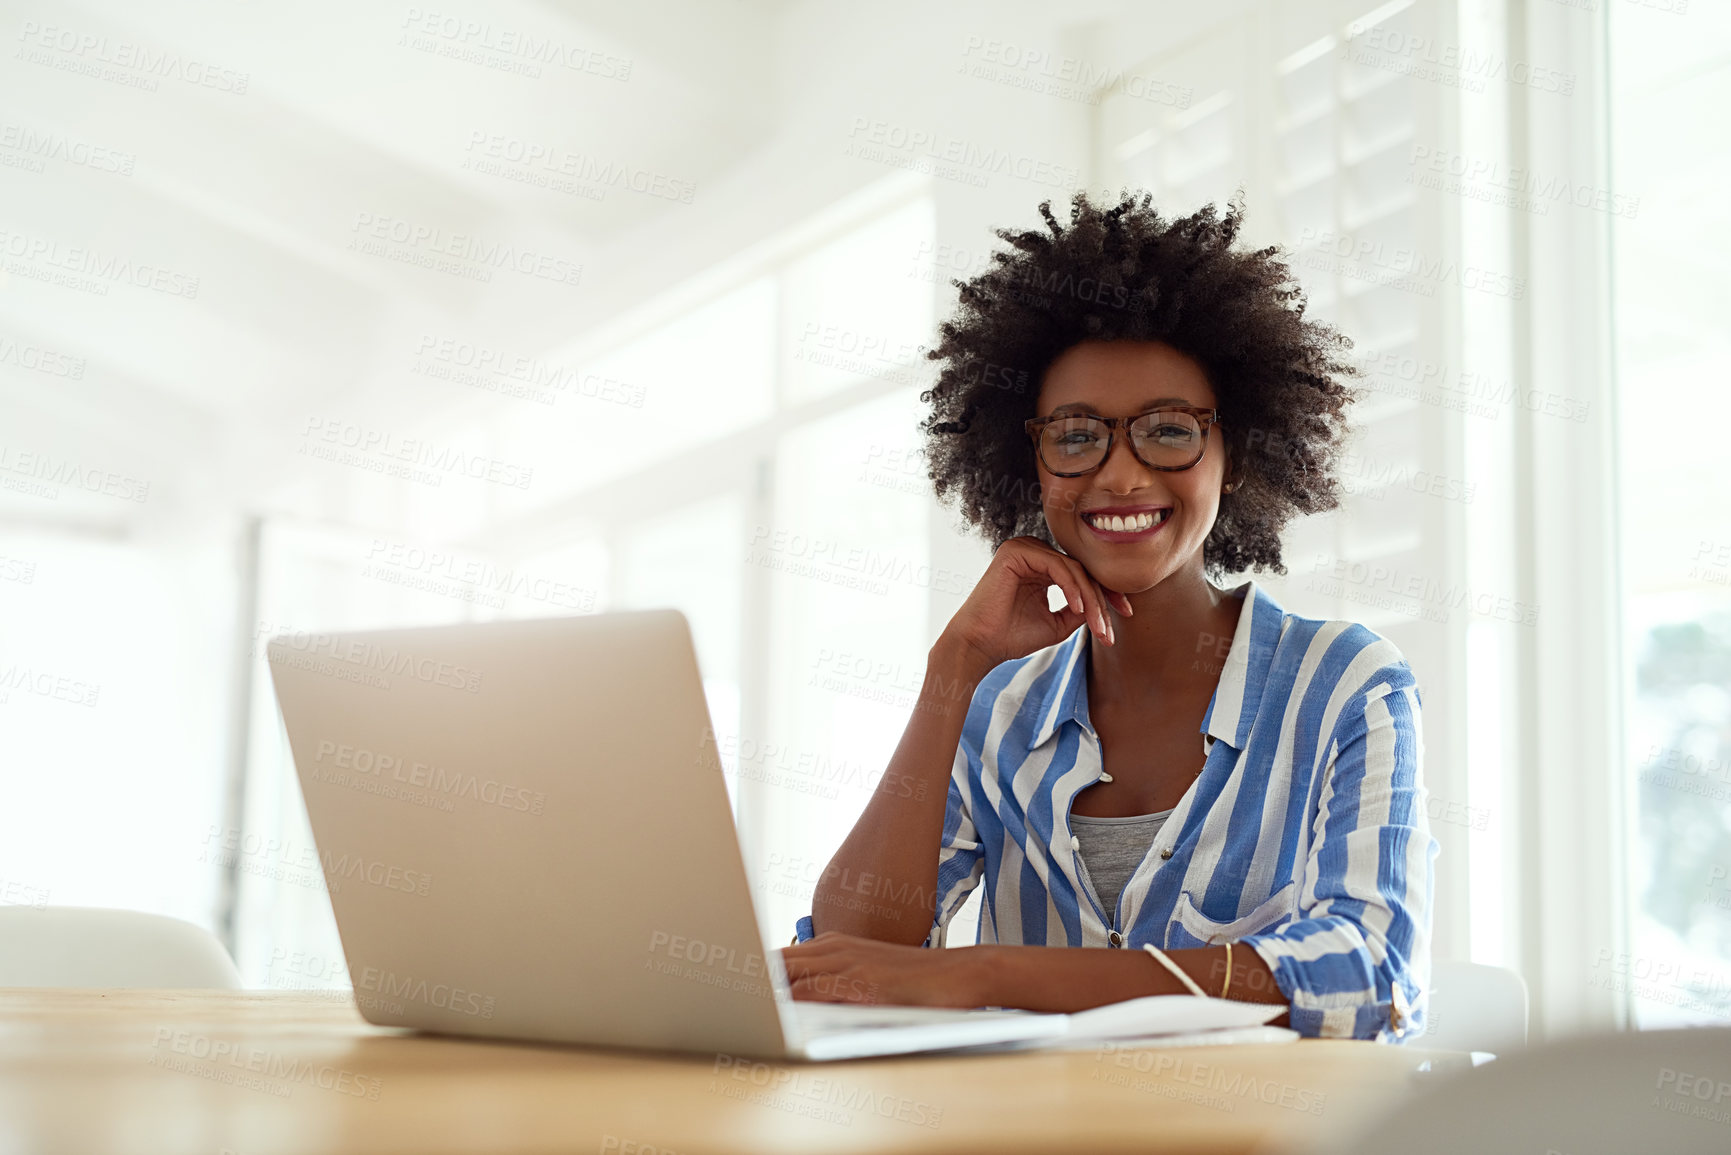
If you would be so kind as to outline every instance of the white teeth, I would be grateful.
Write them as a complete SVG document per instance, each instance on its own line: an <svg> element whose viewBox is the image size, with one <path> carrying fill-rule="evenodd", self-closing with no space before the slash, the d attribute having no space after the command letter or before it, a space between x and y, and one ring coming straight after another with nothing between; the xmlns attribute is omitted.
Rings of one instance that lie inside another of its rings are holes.
<svg viewBox="0 0 1731 1155"><path fill-rule="evenodd" d="M1085 515L1090 524L1110 532L1139 532L1147 530L1167 520L1171 510L1164 509L1153 513L1145 512L1124 517L1119 515L1103 515L1091 514Z"/></svg>

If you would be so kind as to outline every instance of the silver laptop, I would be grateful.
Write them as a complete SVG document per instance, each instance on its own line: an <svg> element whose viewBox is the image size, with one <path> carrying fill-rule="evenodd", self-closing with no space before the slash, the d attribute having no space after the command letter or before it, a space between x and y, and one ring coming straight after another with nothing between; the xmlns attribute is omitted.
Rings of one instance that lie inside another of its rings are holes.
<svg viewBox="0 0 1731 1155"><path fill-rule="evenodd" d="M372 1023L483 1037L818 1060L1031 1042L1064 1033L1064 1015L793 1002L774 946L787 940L783 929L759 927L687 625L681 613L667 610L345 634L280 635L268 645L269 663L360 1011Z"/></svg>

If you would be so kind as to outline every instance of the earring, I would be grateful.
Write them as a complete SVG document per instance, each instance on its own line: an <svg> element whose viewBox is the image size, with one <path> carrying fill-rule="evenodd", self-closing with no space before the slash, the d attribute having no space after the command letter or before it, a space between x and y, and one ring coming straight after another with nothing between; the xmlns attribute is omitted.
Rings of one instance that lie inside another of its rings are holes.
<svg viewBox="0 0 1731 1155"><path fill-rule="evenodd" d="M1224 485L1221 492L1228 495L1238 488L1239 483L1235 481Z"/></svg>

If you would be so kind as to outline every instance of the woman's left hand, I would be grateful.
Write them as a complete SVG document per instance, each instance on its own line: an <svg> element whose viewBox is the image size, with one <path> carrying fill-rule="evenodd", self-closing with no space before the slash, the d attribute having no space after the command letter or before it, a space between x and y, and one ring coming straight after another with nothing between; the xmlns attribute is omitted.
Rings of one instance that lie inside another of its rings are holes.
<svg viewBox="0 0 1731 1155"><path fill-rule="evenodd" d="M946 949L894 944L830 931L781 950L793 998L798 1000L969 1008L986 1005L978 964L981 947Z"/></svg>

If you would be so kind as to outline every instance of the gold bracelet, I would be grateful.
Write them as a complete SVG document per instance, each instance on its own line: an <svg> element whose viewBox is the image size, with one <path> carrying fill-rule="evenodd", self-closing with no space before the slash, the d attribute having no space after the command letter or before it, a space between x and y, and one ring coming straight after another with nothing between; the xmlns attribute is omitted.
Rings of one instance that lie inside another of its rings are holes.
<svg viewBox="0 0 1731 1155"><path fill-rule="evenodd" d="M1225 999L1229 988L1232 976L1232 942L1226 942L1226 978L1219 996L1220 999Z"/></svg>

